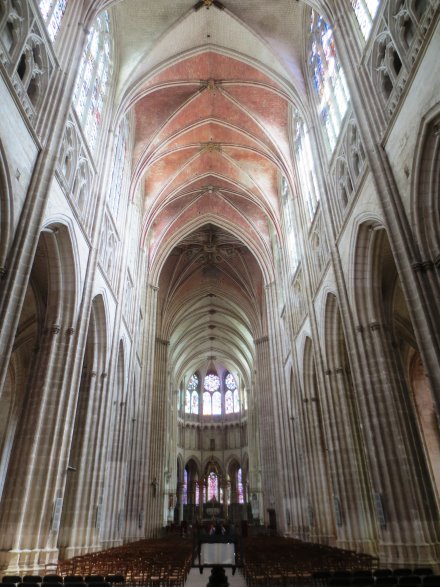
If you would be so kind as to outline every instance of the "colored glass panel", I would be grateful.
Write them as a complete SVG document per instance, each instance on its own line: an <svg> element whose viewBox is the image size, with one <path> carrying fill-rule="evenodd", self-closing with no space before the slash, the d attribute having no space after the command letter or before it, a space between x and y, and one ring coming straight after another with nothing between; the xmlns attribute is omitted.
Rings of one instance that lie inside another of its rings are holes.
<svg viewBox="0 0 440 587"><path fill-rule="evenodd" d="M212 414L215 415L221 415L222 411L221 400L221 393L218 391L212 394Z"/></svg>
<svg viewBox="0 0 440 587"><path fill-rule="evenodd" d="M102 123L102 115L106 96L108 92L111 64L110 20L107 12L103 12L96 20L89 33L79 69L74 92L74 105L88 144L91 149L95 147Z"/></svg>
<svg viewBox="0 0 440 587"><path fill-rule="evenodd" d="M204 392L203 395L203 415L212 415L212 405L211 394L208 392Z"/></svg>
<svg viewBox="0 0 440 587"><path fill-rule="evenodd" d="M205 389L212 392L218 390L220 386L220 381L219 377L215 374L212 373L207 375L206 376L204 380L204 389Z"/></svg>
<svg viewBox="0 0 440 587"><path fill-rule="evenodd" d="M61 23L67 6L67 0L41 0L39 3L39 9L47 28L49 36L52 42L55 40L61 27Z"/></svg>
<svg viewBox="0 0 440 587"><path fill-rule="evenodd" d="M234 413L238 413L240 411L239 398L239 393L237 388L233 393L233 409Z"/></svg>
<svg viewBox="0 0 440 587"><path fill-rule="evenodd" d="M228 390L233 390L237 387L234 376L230 373L229 372L226 376L225 380L225 384Z"/></svg>
<svg viewBox="0 0 440 587"><path fill-rule="evenodd" d="M218 500L218 476L213 472L212 471L209 475L208 480L208 501L213 500L213 499Z"/></svg>
<svg viewBox="0 0 440 587"><path fill-rule="evenodd" d="M199 412L199 395L197 391L193 389L191 396L191 413L196 414L200 413Z"/></svg>
<svg viewBox="0 0 440 587"><path fill-rule="evenodd" d="M237 484L238 502L241 504L245 503L244 502L243 488L242 479L242 470L240 467L237 472Z"/></svg>
<svg viewBox="0 0 440 587"><path fill-rule="evenodd" d="M344 73L337 56L333 33L328 23L315 11L311 9L310 28L310 53L309 60L312 82L317 98L319 116L326 133L330 151L334 149L339 134L342 121L348 106L349 94Z"/></svg>
<svg viewBox="0 0 440 587"><path fill-rule="evenodd" d="M233 397L232 392L233 391L229 390L225 393L225 414L229 414L233 413L234 409L233 402Z"/></svg>

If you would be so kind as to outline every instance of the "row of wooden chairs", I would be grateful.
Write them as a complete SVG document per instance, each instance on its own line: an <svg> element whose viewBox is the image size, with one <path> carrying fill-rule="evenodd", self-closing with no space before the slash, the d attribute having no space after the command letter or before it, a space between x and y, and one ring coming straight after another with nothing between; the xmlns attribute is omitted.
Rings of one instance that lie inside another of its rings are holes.
<svg viewBox="0 0 440 587"><path fill-rule="evenodd" d="M341 571L350 571L371 570L378 564L378 560L368 555L317 544L307 543L295 539L274 536L270 537L254 537L243 541L241 554L243 571L246 580L249 587L273 587L313 581L313 574L322 569L330 569L334 572Z"/></svg>
<svg viewBox="0 0 440 587"><path fill-rule="evenodd" d="M123 577L126 582L153 587L182 587L192 564L192 545L190 541L182 541L181 536L170 535L161 539L144 540L118 547L79 556L59 563L57 569L57 574L62 576L83 575L83 576L92 574L106 576L118 574ZM78 585L74 587L84 587Z"/></svg>

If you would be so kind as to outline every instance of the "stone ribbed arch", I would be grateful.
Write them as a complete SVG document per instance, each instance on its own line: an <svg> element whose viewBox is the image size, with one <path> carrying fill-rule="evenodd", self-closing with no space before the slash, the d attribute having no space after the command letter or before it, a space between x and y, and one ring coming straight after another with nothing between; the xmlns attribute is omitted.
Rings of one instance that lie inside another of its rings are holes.
<svg viewBox="0 0 440 587"><path fill-rule="evenodd" d="M66 489L65 502L61 523L59 542L62 557L74 556L84 548L89 548L99 543L102 515L102 486L106 455L107 421L111 404L105 398L108 358L108 330L105 294L97 294L93 299L91 307L84 354L82 371L74 421L74 428L69 456L69 465L74 470Z"/></svg>
<svg viewBox="0 0 440 587"><path fill-rule="evenodd" d="M437 106L425 115L419 132L414 167L412 193L412 208L416 233L421 251L421 263L434 263L438 269L440 265L440 241L438 229L440 222L440 110ZM426 265L428 271L432 266Z"/></svg>
<svg viewBox="0 0 440 587"><path fill-rule="evenodd" d="M20 415L20 427L28 431L26 435L17 435L10 452L10 459L5 481L0 519L15 531L3 538L2 547L8 549L13 546L8 542L15 535L15 547L37 549L45 547L49 540L50 524L53 515L52 506L59 487L59 475L65 476L65 459L64 424L70 417L76 394L70 394L70 383L71 366L73 329L75 313L77 275L74 248L69 228L59 222L48 222L39 237L25 299L16 335L20 337L23 333L20 324L33 324L35 349L23 379L26 401L16 395L16 405ZM23 466L28 471L24 482L22 474ZM11 364L17 363L13 353L11 359ZM49 449L46 441L51 438Z"/></svg>
<svg viewBox="0 0 440 587"><path fill-rule="evenodd" d="M196 217L188 215L187 222L181 227L170 226L161 241L161 246L157 247L157 255L152 260L151 283L156 285L163 265L173 248L187 235L206 224L212 224L218 226L226 231L233 233L237 232L237 225L226 216L220 217L211 213L205 213ZM273 281L274 273L274 269L268 246L259 237L259 235L248 229L246 232L240 232L240 238L253 254L257 261L262 273L265 282L270 283Z"/></svg>
<svg viewBox="0 0 440 587"><path fill-rule="evenodd" d="M306 479L305 485L307 510L305 514L308 525L310 540L320 542L324 540L334 539L334 523L330 498L332 492L330 488L330 480L328 474L328 457L326 451L327 433L322 415L322 393L318 386L318 382L314 343L310 337L305 336L303 346L303 371L302 375L303 395L300 409L301 413L301 421L303 428L304 440Z"/></svg>
<svg viewBox="0 0 440 587"><path fill-rule="evenodd" d="M324 428L327 432L327 445L331 476L335 514L335 523L338 545L343 548L353 548L362 543L362 551L374 553L376 536L371 503L371 488L366 467L366 457L362 440L362 428L360 424L359 406L357 401L344 329L337 295L329 291L325 299L324 316L324 355L326 359L326 391L320 395L322 403L322 415ZM341 434L343 428L345 433Z"/></svg>
<svg viewBox="0 0 440 587"><path fill-rule="evenodd" d="M10 231L13 225L13 206L11 186L6 156L0 141L0 274L3 274L6 269L7 261L7 254L9 249Z"/></svg>
<svg viewBox="0 0 440 587"><path fill-rule="evenodd" d="M365 223L359 226L357 246L355 250L355 295L357 316L359 323L357 329L363 375L368 381L368 388L358 394L363 430L371 430L364 437L376 519L378 536L382 541L385 534L391 542L399 541L410 557L412 547L407 538L412 532L407 523L401 523L405 518L404 512L411 510L418 511L421 519L426 520L432 517L432 508L437 508L433 501L433 486L422 447L422 438L416 424L416 416L408 385L406 370L401 352L403 343L399 330L401 322L396 303L396 295L401 295L403 308L406 304L400 278L386 230L379 225ZM422 524L419 529L425 536L423 543L430 544L432 528ZM412 493L405 492L404 488L411 485ZM425 556L429 556L429 545ZM386 462L382 457L387 454Z"/></svg>

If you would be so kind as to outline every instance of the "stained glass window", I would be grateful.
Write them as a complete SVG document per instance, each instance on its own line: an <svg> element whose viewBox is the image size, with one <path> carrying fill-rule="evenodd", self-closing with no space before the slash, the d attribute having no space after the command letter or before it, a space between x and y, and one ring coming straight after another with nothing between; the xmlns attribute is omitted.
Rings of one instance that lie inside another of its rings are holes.
<svg viewBox="0 0 440 587"><path fill-rule="evenodd" d="M188 472L186 468L184 470L184 476L183 485L182 496L183 504L187 504L188 502Z"/></svg>
<svg viewBox="0 0 440 587"><path fill-rule="evenodd" d="M364 37L366 40L368 38L372 27L373 21L379 6L381 0L351 0L352 5L361 30Z"/></svg>
<svg viewBox="0 0 440 587"><path fill-rule="evenodd" d="M218 500L218 476L213 472L212 471L209 475L208 480L208 501L213 500L213 499Z"/></svg>
<svg viewBox="0 0 440 587"><path fill-rule="evenodd" d="M190 378L188 382L185 398L185 413L198 414L199 412L199 401L198 386L199 380L197 374L193 374Z"/></svg>
<svg viewBox="0 0 440 587"><path fill-rule="evenodd" d="M300 181L301 187L302 198L304 202L307 216L310 222L313 219L319 202L319 192L316 177L314 159L311 146L309 132L299 111L296 108L293 115L294 129L294 141L298 173Z"/></svg>
<svg viewBox="0 0 440 587"><path fill-rule="evenodd" d="M237 472L237 487L238 499L238 503L243 504L244 502L243 488L242 479L242 470L240 467Z"/></svg>
<svg viewBox="0 0 440 587"><path fill-rule="evenodd" d="M75 87L73 102L90 149L94 149L102 123L102 117L106 96L107 98L111 71L112 49L112 43L110 31L110 21L108 13L105 11L98 16L90 30L80 65Z"/></svg>
<svg viewBox="0 0 440 587"><path fill-rule="evenodd" d="M67 6L67 0L40 0L39 5L39 9L46 25L49 36L52 42L55 40L61 27L61 23Z"/></svg>
<svg viewBox="0 0 440 587"><path fill-rule="evenodd" d="M207 375L206 376L204 382L204 388L209 391L215 391L219 389L220 385L220 380L218 376L215 374L211 373Z"/></svg>
<svg viewBox="0 0 440 587"><path fill-rule="evenodd" d="M349 99L349 94L345 76L337 56L333 33L329 24L315 11L311 9L310 28L310 51L309 62L312 78L313 87L317 98L318 110L322 126L324 127L330 150L333 151L338 137L342 121L346 111Z"/></svg>
<svg viewBox="0 0 440 587"><path fill-rule="evenodd" d="M225 378L225 384L228 390L234 390L236 387L236 383L234 378L232 374L230 373L228 373Z"/></svg>
<svg viewBox="0 0 440 587"><path fill-rule="evenodd" d="M198 391L194 390L191 395L191 413L196 414L200 413L199 412L199 396Z"/></svg>
<svg viewBox="0 0 440 587"><path fill-rule="evenodd" d="M212 415L212 403L211 394L208 392L204 392L203 395L203 415Z"/></svg>
<svg viewBox="0 0 440 587"><path fill-rule="evenodd" d="M240 411L239 400L239 394L238 389L235 389L233 393L233 399L234 409L234 413L238 413Z"/></svg>
<svg viewBox="0 0 440 587"><path fill-rule="evenodd" d="M296 234L294 222L293 200L290 194L290 191L286 177L282 177L281 186L281 199L283 207L283 214L286 232L287 245L291 273L294 273L299 264L299 259Z"/></svg>
<svg viewBox="0 0 440 587"><path fill-rule="evenodd" d="M229 414L233 413L234 409L233 400L233 395L231 390L228 390L225 394L225 414Z"/></svg>
<svg viewBox="0 0 440 587"><path fill-rule="evenodd" d="M218 390L212 394L212 414L215 415L221 415L222 411L221 400L221 394Z"/></svg>

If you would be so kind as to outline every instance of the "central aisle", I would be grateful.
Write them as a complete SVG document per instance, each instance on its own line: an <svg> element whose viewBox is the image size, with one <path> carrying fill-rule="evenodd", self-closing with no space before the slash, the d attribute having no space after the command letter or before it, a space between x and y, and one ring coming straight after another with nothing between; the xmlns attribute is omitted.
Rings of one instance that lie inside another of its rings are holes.
<svg viewBox="0 0 440 587"><path fill-rule="evenodd" d="M204 569L203 574L200 573L198 568L192 568L185 583L185 587L205 587L208 585L209 579L211 572L211 568ZM230 568L226 568L226 574L228 579L229 587L246 587L246 583L242 574L237 570L234 577L232 575L232 571Z"/></svg>

